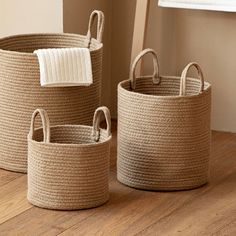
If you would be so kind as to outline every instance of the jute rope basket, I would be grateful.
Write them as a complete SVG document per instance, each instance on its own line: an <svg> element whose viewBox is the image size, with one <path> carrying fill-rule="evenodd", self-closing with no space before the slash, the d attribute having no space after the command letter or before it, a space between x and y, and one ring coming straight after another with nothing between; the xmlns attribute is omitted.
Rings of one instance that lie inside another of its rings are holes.
<svg viewBox="0 0 236 236"><path fill-rule="evenodd" d="M96 207L105 203L109 197L109 188L108 184L109 172L110 143L111 139L111 122L109 110L105 107L100 107L95 112L93 122L93 127L89 126L75 125L66 125L50 126L48 116L45 110L41 109L36 109L32 116L31 127L28 137L28 192L27 197L30 202L35 205L44 208L66 210L71 210ZM43 127L35 130L35 119L38 114L41 116ZM106 130L99 128L102 113L105 115L107 126Z"/></svg>
<svg viewBox="0 0 236 236"><path fill-rule="evenodd" d="M65 34L32 34L12 36L0 39L0 107L1 111L0 116L0 148L1 152L0 161L0 168L22 172L26 172L27 166L27 141L26 137L30 123L30 115L37 107L41 107L47 110L51 118L52 124L57 123L66 124L91 124L91 118L95 109L99 106L100 102L101 75L102 67L102 52L103 46L102 41L102 37L104 25L104 16L102 12L98 11L93 11L90 17L88 31L87 35ZM88 87L45 88L40 86L40 82L39 65L37 57L32 51L42 48L68 48L70 47L88 47L91 52L93 79L93 84ZM91 38L91 28L97 16L98 21L97 28L97 39Z"/></svg>
<svg viewBox="0 0 236 236"><path fill-rule="evenodd" d="M146 49L137 56L133 63L130 73L130 79L122 82L118 85L118 180L126 185L137 188L151 190L180 190L196 188L206 183L208 179L208 166L210 154L210 142L211 138L210 123L211 99L211 87L209 83L205 82L203 76L200 66L196 63L191 63L186 66L182 73L181 77L165 76L159 76L159 71L157 57L156 53L151 49ZM154 74L150 76L135 77L135 69L138 62L145 54L150 54L153 56L154 68ZM198 79L194 78L187 78L187 73L190 67L195 67L198 72Z"/></svg>

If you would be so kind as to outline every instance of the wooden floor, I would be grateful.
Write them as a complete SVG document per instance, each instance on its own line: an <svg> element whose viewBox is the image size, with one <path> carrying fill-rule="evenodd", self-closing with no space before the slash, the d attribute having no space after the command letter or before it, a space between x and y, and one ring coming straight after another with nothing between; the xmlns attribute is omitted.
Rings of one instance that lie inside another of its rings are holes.
<svg viewBox="0 0 236 236"><path fill-rule="evenodd" d="M56 211L41 209L33 206L28 203L26 199L27 183L26 175L0 170L0 235L33 235L104 235L123 235L127 236L132 235L195 235L199 236L212 235L236 235L236 135L227 133L213 132L212 156L211 165L211 176L209 184L196 190L176 192L153 192L136 190L125 186L117 182L116 177L115 164L116 160L116 137L113 137L110 186L110 201L101 207L95 209L69 212L67 211Z"/></svg>

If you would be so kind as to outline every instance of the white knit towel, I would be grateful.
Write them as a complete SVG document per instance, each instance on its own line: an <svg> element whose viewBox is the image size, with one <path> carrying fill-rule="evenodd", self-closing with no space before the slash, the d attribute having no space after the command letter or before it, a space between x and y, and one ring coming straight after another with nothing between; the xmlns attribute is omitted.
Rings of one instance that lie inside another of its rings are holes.
<svg viewBox="0 0 236 236"><path fill-rule="evenodd" d="M50 87L56 87L79 86L87 86L93 83L92 72L92 66L90 53L89 49L85 48L62 48L58 49L39 49L34 51L37 55L39 61L40 75L40 80L41 86Z"/></svg>

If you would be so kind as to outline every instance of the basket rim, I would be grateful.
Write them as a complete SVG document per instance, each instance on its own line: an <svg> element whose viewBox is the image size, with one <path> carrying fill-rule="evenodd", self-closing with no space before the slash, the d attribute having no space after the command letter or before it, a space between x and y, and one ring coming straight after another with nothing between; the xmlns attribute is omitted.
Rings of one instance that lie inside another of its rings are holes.
<svg viewBox="0 0 236 236"><path fill-rule="evenodd" d="M191 95L180 96L178 95L166 95L168 96L160 95L156 95L144 94L144 93L127 90L127 89L123 87L125 83L131 82L131 79L127 79L120 82L119 82L118 86L118 90L121 90L133 95L138 96L145 98L149 98L168 99L178 99L189 98L198 97L203 94L211 90L211 85L209 82L205 81L204 82L204 86L206 86L206 88L204 88L204 91L197 94ZM180 80L180 77L178 76L166 76L161 75L160 78L169 79L176 79ZM136 81L138 81L145 78L146 80L147 78L147 76L141 76L136 78ZM187 80L196 81L200 81L196 78L190 77L187 77ZM149 77L152 78L152 76Z"/></svg>
<svg viewBox="0 0 236 236"><path fill-rule="evenodd" d="M82 37L86 37L86 35L77 34L73 33L27 33L25 34L16 34L3 37L0 38L0 42L6 40L13 39L17 37L38 36L73 36ZM0 53L1 51L11 53L17 55L37 56L32 52L22 52L11 50L7 50L0 48ZM92 41L96 43L98 46L98 48L89 50L92 52L96 52L102 49L103 47L103 43L98 42L98 40L94 38L92 38Z"/></svg>
<svg viewBox="0 0 236 236"><path fill-rule="evenodd" d="M80 147L89 147L103 145L110 142L112 137L112 134L108 137L104 140L106 141L91 143L84 143L80 144L68 143L50 143L52 142L46 143L42 141L38 142L38 141L32 139L29 134L27 135L28 141L28 142L32 142L36 144L48 146L52 146L69 147L79 148ZM56 125L50 126L50 129L57 128L74 127L79 128L81 127L86 128L91 130L92 128L92 126L82 125L71 125L68 124L64 125ZM44 129L41 127L37 128L34 130L37 131ZM102 131L106 131L105 129L101 129Z"/></svg>

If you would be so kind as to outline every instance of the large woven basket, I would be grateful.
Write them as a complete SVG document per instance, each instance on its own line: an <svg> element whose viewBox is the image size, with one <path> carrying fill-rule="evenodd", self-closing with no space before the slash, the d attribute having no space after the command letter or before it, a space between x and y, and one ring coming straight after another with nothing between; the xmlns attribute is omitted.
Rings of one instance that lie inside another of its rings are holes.
<svg viewBox="0 0 236 236"><path fill-rule="evenodd" d="M22 172L26 172L27 166L27 141L26 137L30 123L30 115L36 108L41 107L47 110L51 118L52 124L57 123L66 124L91 124L91 118L95 109L99 106L100 102L101 75L102 67L102 51L103 47L102 40L104 21L103 13L99 11L94 11L90 17L88 32L86 36L73 34L32 34L12 36L0 39L0 131L0 148L1 152L0 159L0 168ZM86 47L90 48L91 54L93 77L93 85L86 87L45 88L40 86L40 82L39 65L37 57L32 51L42 48L63 48L65 47ZM98 20L97 31L97 39L91 38L91 27L97 16Z"/></svg>
<svg viewBox="0 0 236 236"><path fill-rule="evenodd" d="M196 63L191 63L186 66L182 73L181 77L165 76L159 76L159 71L157 57L156 53L151 49L146 49L137 56L131 68L130 79L122 82L118 85L118 180L126 185L137 188L151 190L179 190L190 189L201 186L207 182L208 178L208 166L210 154L210 142L211 138L210 123L211 99L211 87L209 83L205 82L203 76L200 66ZM154 70L154 74L150 76L135 77L135 68L139 60L147 53L153 54ZM198 79L186 77L189 68L195 66L198 72Z"/></svg>
<svg viewBox="0 0 236 236"><path fill-rule="evenodd" d="M109 110L105 107L100 107L95 111L93 123L93 127L89 126L75 125L67 125L49 126L49 119L45 110L38 109L33 113L30 132L28 136L28 200L33 204L40 207L52 209L69 210L88 208L96 207L106 202L109 197L109 184L108 186L109 170L110 144L111 138L111 123ZM43 127L38 129L34 128L35 119L38 113L41 116ZM107 124L107 130L99 128L101 116L104 112Z"/></svg>

